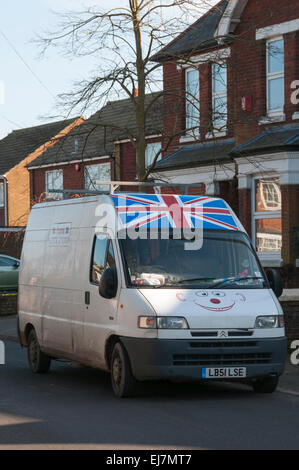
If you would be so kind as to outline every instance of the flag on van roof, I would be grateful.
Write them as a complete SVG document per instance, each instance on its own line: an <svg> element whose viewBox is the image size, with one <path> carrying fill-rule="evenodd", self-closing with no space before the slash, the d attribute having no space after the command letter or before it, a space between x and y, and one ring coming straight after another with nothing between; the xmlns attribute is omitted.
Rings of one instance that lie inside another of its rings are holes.
<svg viewBox="0 0 299 470"><path fill-rule="evenodd" d="M192 196L156 194L137 194L131 194L113 195L112 197L123 227L134 229L143 228L190 228L216 229L237 230L238 229L232 213L226 203L222 199L205 196Z"/></svg>

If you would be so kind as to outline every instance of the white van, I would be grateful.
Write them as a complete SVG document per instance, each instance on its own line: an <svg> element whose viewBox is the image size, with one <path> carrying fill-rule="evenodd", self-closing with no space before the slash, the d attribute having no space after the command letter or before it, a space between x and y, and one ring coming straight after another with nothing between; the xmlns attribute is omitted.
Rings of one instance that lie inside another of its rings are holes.
<svg viewBox="0 0 299 470"><path fill-rule="evenodd" d="M19 286L19 332L21 345L28 347L28 361L33 373L43 373L49 370L51 359L62 358L111 372L112 385L115 395L121 397L133 395L139 381L160 379L173 380L230 380L250 382L256 392L273 393L283 371L286 354L286 343L283 312L276 296L282 295L282 283L276 270L269 270L266 277L246 232L229 206L222 199L205 196L188 196L120 193L112 195L102 195L37 204L32 209L27 228L22 253ZM198 249L189 248L193 242L183 236L186 226L202 242ZM137 235L132 237L127 228ZM172 209L176 203L179 210Z"/></svg>

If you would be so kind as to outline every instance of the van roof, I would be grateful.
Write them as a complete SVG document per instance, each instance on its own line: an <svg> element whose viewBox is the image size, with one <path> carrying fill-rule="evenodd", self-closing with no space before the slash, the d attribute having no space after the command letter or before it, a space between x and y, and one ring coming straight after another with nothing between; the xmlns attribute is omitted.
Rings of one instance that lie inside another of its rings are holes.
<svg viewBox="0 0 299 470"><path fill-rule="evenodd" d="M111 195L100 195L56 201L38 204L33 208L79 204L102 202L104 204L113 204L117 212L121 228L143 229L158 228L193 228L235 230L245 231L245 230L232 210L226 202L221 198L206 196L167 194L118 193Z"/></svg>

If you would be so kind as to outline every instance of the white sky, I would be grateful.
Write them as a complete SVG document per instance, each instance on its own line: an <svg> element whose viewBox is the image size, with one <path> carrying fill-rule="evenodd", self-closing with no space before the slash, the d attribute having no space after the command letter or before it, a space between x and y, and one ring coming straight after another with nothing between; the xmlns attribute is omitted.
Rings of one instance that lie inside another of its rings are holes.
<svg viewBox="0 0 299 470"><path fill-rule="evenodd" d="M55 30L58 20L51 10L60 11L82 9L82 6L99 6L105 9L120 6L125 6L126 0L7 0L1 0L0 33L0 55L1 59L0 76L0 138L2 138L14 129L42 124L51 120L49 116L57 115L58 111L55 105L55 97L60 93L70 91L72 84L76 79L85 78L90 70L95 68L94 59L88 57L71 60L63 57L58 49L51 49L43 59L38 57L38 47L32 41L36 36L50 30ZM1 30L19 53L49 91L48 92L30 72L1 34Z"/></svg>

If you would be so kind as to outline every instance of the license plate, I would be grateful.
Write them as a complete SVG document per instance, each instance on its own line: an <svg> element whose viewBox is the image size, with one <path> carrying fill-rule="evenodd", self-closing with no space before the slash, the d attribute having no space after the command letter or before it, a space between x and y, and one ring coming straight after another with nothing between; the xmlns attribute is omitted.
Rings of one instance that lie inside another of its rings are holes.
<svg viewBox="0 0 299 470"><path fill-rule="evenodd" d="M221 379L228 378L226 379L233 378L246 378L246 368L240 368L236 367L238 368L203 368L202 371L202 378L205 379Z"/></svg>

